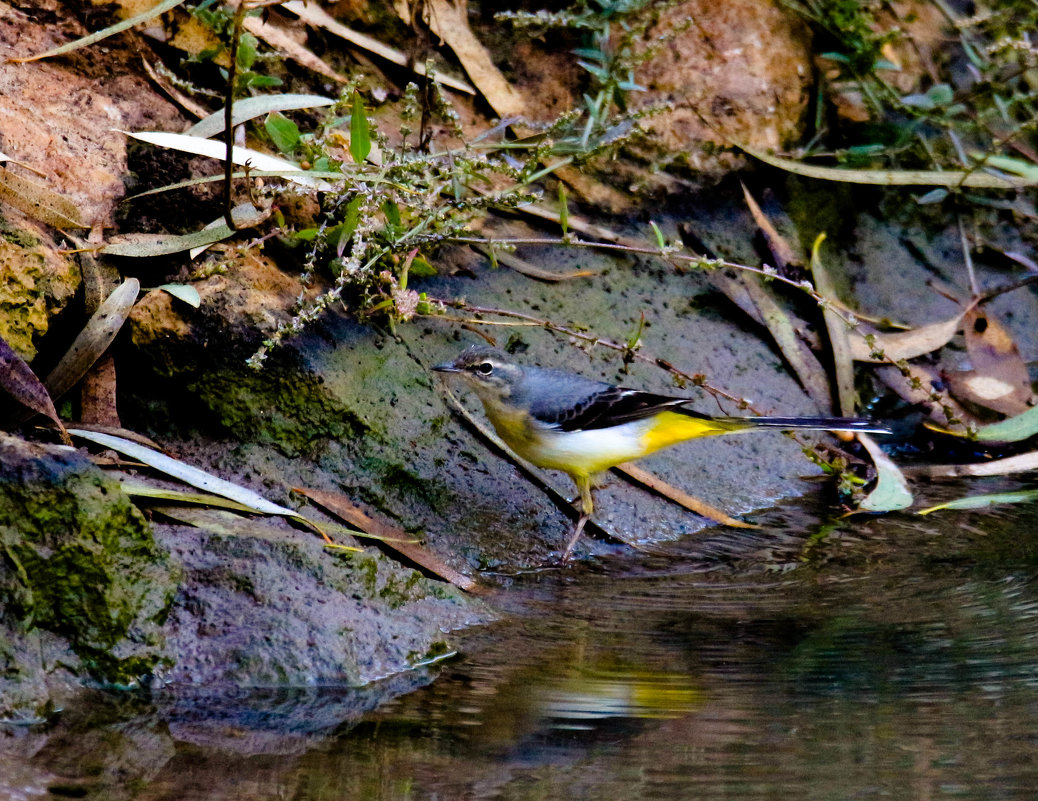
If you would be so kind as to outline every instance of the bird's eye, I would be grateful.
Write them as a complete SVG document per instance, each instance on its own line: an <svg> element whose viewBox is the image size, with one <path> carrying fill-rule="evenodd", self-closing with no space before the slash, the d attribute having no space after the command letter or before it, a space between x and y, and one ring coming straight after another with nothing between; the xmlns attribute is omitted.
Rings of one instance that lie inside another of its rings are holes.
<svg viewBox="0 0 1038 801"><path fill-rule="evenodd" d="M491 362L483 362L476 366L476 371L480 374L486 376L490 375L493 371L494 367Z"/></svg>

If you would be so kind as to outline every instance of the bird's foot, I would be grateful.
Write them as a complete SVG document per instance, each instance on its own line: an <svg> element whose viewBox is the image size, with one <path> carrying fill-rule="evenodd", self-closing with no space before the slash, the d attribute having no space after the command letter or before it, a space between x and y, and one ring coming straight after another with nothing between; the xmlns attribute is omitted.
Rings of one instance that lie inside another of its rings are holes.
<svg viewBox="0 0 1038 801"><path fill-rule="evenodd" d="M590 518L590 514L585 514L581 515L577 522L572 535L567 544L563 553L561 561L566 563L570 558L573 550L583 531L586 524Z"/></svg>

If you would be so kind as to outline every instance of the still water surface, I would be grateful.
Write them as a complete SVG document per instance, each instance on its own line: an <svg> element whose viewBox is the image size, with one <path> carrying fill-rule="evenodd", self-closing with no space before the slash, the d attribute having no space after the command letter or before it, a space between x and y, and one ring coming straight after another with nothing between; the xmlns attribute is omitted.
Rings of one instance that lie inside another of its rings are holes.
<svg viewBox="0 0 1038 801"><path fill-rule="evenodd" d="M378 706L372 689L285 692L166 705L129 718L114 710L107 721L71 728L26 762L49 772L50 791L101 799L445 799L1035 799L1038 784L1038 514L1016 510L842 521L822 526L803 508L787 507L767 514L760 532L725 532L671 545L657 555L624 551L596 563L511 578L490 602L503 611L499 624L461 636L462 656L401 681L430 683Z"/></svg>

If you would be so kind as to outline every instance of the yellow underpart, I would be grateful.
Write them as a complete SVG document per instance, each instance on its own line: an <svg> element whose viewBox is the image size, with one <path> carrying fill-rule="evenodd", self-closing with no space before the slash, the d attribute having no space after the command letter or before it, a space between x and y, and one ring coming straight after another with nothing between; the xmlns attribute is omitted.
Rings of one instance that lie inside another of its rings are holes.
<svg viewBox="0 0 1038 801"><path fill-rule="evenodd" d="M664 411L651 418L650 425L643 435L642 443L644 448L644 455L692 439L728 433L750 427L753 423L743 425L729 421L720 421L698 418L670 411Z"/></svg>

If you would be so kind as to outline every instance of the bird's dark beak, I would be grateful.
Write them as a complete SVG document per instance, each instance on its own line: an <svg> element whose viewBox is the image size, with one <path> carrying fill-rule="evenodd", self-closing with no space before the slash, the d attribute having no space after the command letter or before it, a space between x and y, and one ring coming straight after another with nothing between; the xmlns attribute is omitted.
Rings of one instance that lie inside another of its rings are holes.
<svg viewBox="0 0 1038 801"><path fill-rule="evenodd" d="M447 362L436 365L431 368L434 371L446 373L456 373L463 372L460 368L456 367L454 362Z"/></svg>

